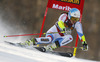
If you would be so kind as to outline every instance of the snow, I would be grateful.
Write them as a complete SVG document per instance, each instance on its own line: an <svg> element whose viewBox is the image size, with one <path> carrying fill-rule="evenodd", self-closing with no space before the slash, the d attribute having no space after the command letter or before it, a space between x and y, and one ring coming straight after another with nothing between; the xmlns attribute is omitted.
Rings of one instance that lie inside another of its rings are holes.
<svg viewBox="0 0 100 62"><path fill-rule="evenodd" d="M56 55L45 53L40 52L35 49L31 50L24 48L14 46L6 44L7 43L1 42L0 43L0 62L95 62L97 61L86 60L84 59L80 59L73 57L72 58L64 57Z"/></svg>

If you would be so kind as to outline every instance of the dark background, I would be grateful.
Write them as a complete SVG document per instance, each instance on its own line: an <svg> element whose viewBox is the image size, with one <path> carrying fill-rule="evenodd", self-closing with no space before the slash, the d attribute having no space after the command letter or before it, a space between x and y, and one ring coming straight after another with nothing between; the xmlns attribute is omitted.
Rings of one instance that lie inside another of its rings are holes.
<svg viewBox="0 0 100 62"><path fill-rule="evenodd" d="M47 3L47 0L0 0L0 18L3 20L0 20L1 21L3 21L0 24L4 24L3 27L5 29L6 29L7 35L19 34L20 33L26 34L35 33L39 33L41 28L42 23L45 11ZM89 46L89 50L86 52L83 51L79 49L78 48L76 57L81 58L93 60L99 60L100 62L100 40L99 42L100 32L99 34L100 30L99 28L100 26L100 11L99 13L100 9L100 0L85 0L85 2L84 6L82 22L84 34L85 34L86 38L87 41ZM48 12L46 19L45 24L43 31L44 32L45 32L51 27L53 26L51 25L54 25L60 15L63 11L54 9L49 9ZM70 44L67 45L69 46L74 46L75 44L76 35L76 31L74 30L72 34L74 39ZM67 48L59 48L55 50L60 50L66 52L73 52L73 49ZM21 36L22 40L24 40L34 37L39 37L37 36L30 36L26 37L22 37ZM79 39L78 47L82 46L81 42L80 41ZM0 32L3 32L4 30L1 30ZM14 38L9 38L12 39ZM14 39L16 39L15 37Z"/></svg>

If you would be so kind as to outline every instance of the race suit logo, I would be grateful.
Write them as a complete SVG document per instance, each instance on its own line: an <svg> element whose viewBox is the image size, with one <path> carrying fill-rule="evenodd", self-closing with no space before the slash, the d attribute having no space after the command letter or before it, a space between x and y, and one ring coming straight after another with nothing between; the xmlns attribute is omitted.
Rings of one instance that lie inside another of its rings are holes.
<svg viewBox="0 0 100 62"><path fill-rule="evenodd" d="M56 0L59 1L71 3L80 5L78 4L80 4L80 0Z"/></svg>
<svg viewBox="0 0 100 62"><path fill-rule="evenodd" d="M69 11L71 8L68 6L61 6L57 4L53 4L52 8L62 10Z"/></svg>

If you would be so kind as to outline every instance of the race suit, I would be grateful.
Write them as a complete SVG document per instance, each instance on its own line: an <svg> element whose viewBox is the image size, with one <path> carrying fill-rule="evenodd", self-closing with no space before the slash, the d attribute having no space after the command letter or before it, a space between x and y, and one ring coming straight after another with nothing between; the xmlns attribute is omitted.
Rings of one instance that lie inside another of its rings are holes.
<svg viewBox="0 0 100 62"><path fill-rule="evenodd" d="M62 13L64 14L61 14L59 18L58 17L58 21L55 23L56 24L52 26L47 32L47 33L51 33L53 34L46 34L46 36L44 37L36 38L37 42L37 44L41 44L46 43L44 44L55 43L55 41L57 45L58 43L59 47L62 46L63 46L73 41L73 36L72 38L71 32L73 29L77 29L76 30L81 41L85 41L85 37L83 33L82 26L82 24L78 21L74 24L72 24L68 18L68 15L66 13ZM64 26L64 22L67 21L67 27ZM65 33L59 33L62 32L63 30L64 28L66 30ZM58 32L58 33L54 33L54 35L53 32Z"/></svg>

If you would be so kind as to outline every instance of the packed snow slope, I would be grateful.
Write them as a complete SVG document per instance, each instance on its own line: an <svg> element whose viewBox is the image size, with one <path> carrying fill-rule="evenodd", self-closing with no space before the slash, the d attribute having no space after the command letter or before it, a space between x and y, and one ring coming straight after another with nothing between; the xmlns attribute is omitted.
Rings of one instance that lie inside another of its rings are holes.
<svg viewBox="0 0 100 62"><path fill-rule="evenodd" d="M1 42L0 43L0 62L97 62L95 61L87 60L75 58L73 56L72 58L64 57L60 56L47 53L43 53L38 51L35 49L32 50L24 48L14 46L6 44L7 43Z"/></svg>

